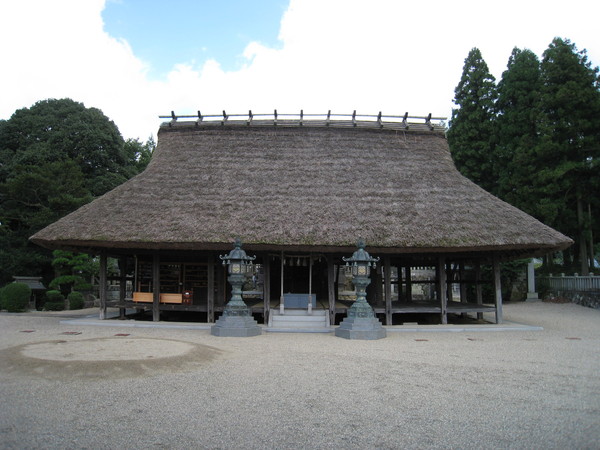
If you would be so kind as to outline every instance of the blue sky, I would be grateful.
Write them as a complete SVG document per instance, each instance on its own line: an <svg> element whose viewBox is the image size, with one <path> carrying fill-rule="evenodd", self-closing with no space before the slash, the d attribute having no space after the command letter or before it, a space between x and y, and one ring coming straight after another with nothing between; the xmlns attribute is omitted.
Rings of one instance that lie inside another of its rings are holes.
<svg viewBox="0 0 600 450"><path fill-rule="evenodd" d="M220 113L267 112L294 113L302 109L307 113L350 113L400 115L426 116L451 116L454 90L460 79L465 57L474 46L479 48L492 73L499 81L513 47L529 48L540 57L555 36L570 38L580 49L587 48L593 65L600 65L600 35L597 31L600 3L587 0L506 0L497 3L478 0L430 0L426 3L401 0L37 0L0 1L0 39L4 64L0 73L0 119L8 119L17 109L29 107L39 100L67 97L103 111L119 128L124 137L144 139L156 134L164 114Z"/></svg>
<svg viewBox="0 0 600 450"><path fill-rule="evenodd" d="M197 1L177 0L121 0L119 1L108 1L102 14L106 31L112 36L125 39L132 47L138 57L150 64L150 78L164 78L175 65L184 62L200 67L207 59L217 59L224 70L237 70L245 63L242 53L249 42L255 41L267 46L275 48L279 47L278 37L281 19L288 5L287 0L264 0L258 1L236 0L201 0Z"/></svg>

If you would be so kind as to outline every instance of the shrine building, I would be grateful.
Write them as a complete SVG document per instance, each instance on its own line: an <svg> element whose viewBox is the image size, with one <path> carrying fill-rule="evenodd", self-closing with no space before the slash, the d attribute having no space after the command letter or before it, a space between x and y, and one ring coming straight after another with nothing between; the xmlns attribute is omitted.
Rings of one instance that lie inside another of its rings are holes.
<svg viewBox="0 0 600 450"><path fill-rule="evenodd" d="M503 321L499 262L539 256L567 248L572 240L516 208L496 198L460 174L453 163L443 127L433 117L282 114L263 115L175 116L160 126L153 158L144 172L36 233L30 240L47 248L84 252L100 256L100 318L106 318L107 307L120 307L122 316L133 309L157 321L174 313L212 323L220 316L231 294L226 271L219 257L230 252L234 239L240 238L248 255L256 256L254 270L243 286L243 299L258 322L268 326L286 311L305 310L321 315L326 326L340 323L356 295L343 259L355 251L358 238L364 240L369 254L380 259L372 273L366 299L386 326L425 318L428 323L445 323L455 315L489 316L494 323ZM118 286L116 298L109 297L109 286Z"/></svg>

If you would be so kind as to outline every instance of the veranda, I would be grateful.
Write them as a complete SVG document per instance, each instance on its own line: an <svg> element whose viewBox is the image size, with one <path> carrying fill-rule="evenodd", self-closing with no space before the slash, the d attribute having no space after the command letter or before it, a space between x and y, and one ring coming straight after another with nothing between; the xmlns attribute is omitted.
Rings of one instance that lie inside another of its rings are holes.
<svg viewBox="0 0 600 450"><path fill-rule="evenodd" d="M371 274L372 282L368 289L367 299L382 322L387 325L422 320L426 323L446 324L453 315L483 320L483 313L492 313L494 323L502 323L502 301L499 259L493 255L483 258L467 254L417 255L383 255L379 265ZM99 287L100 317L107 318L107 307L120 307L120 317L124 319L127 311L135 310L139 317L151 315L153 321L160 321L174 313L184 320L197 320L213 323L220 315L230 297L231 289L226 280L226 269L219 263L219 252L150 252L131 254L110 254L103 251L100 256L101 268ZM351 279L340 253L302 252L289 250L256 252L255 269L244 284L243 297L257 321L267 324L272 310L283 312L290 309L315 310L328 310L330 324L339 324L356 297ZM119 286L118 299L108 299L108 284ZM116 259L117 274L108 274L108 257Z"/></svg>

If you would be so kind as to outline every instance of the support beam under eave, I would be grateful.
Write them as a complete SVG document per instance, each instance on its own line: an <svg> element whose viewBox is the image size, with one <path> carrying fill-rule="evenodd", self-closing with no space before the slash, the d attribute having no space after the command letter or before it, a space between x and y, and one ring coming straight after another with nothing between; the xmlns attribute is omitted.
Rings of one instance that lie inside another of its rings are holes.
<svg viewBox="0 0 600 450"><path fill-rule="evenodd" d="M392 315L392 304L391 273L391 261L389 256L385 256L383 261L384 279L384 291L385 303L386 321L386 325L392 325L393 316Z"/></svg>
<svg viewBox="0 0 600 450"><path fill-rule="evenodd" d="M405 282L406 288L405 290L406 292L404 301L408 303L412 302L412 282L411 265L409 262L405 267ZM399 285L399 292L401 289L401 285ZM401 271L399 268L399 272L401 273Z"/></svg>
<svg viewBox="0 0 600 450"><path fill-rule="evenodd" d="M464 262L460 262L459 265L459 281L460 299L461 303L467 303L467 287L465 278L466 278L465 274L466 274Z"/></svg>
<svg viewBox="0 0 600 450"><path fill-rule="evenodd" d="M271 292L270 286L271 264L270 257L267 253L263 257L263 305L264 309L263 312L264 324L268 323L270 312L270 306Z"/></svg>
<svg viewBox="0 0 600 450"><path fill-rule="evenodd" d="M215 270L214 265L214 256L211 252L208 256L207 265L207 323L214 323L214 313L215 291L215 278L214 274Z"/></svg>
<svg viewBox="0 0 600 450"><path fill-rule="evenodd" d="M500 265L497 258L493 258L493 277L494 291L495 313L496 323L499 324L503 322L502 298L501 283L501 276Z"/></svg>
<svg viewBox="0 0 600 450"><path fill-rule="evenodd" d="M440 302L441 313L440 315L442 324L447 324L447 280L445 259L442 255L438 259L436 267L437 289L438 299Z"/></svg>
<svg viewBox="0 0 600 450"><path fill-rule="evenodd" d="M107 318L107 255L105 251L101 251L100 255L99 284L99 296L100 304L99 319L103 320Z"/></svg>
<svg viewBox="0 0 600 450"><path fill-rule="evenodd" d="M121 256L119 260L120 277L119 294L119 305L124 305L125 303L126 292L127 278L127 259L125 256ZM126 307L119 307L119 319L124 320L126 316Z"/></svg>
<svg viewBox="0 0 600 450"><path fill-rule="evenodd" d="M479 306L483 304L483 295L481 281L481 265L479 261L475 261L475 278L476 298L476 302ZM478 311L477 316L477 320L483 320L483 313Z"/></svg>
<svg viewBox="0 0 600 450"><path fill-rule="evenodd" d="M327 269L328 297L329 311L330 325L333 326L335 322L335 265L331 255L327 259Z"/></svg>
<svg viewBox="0 0 600 450"><path fill-rule="evenodd" d="M153 302L152 306L153 320L154 322L160 321L160 311L159 307L160 301L160 258L157 252L153 256L152 276L153 282Z"/></svg>

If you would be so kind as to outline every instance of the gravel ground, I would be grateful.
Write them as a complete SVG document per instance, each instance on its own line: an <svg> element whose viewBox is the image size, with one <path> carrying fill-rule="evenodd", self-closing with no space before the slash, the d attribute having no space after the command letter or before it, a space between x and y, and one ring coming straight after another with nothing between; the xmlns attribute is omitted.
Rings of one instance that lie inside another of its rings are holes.
<svg viewBox="0 0 600 450"><path fill-rule="evenodd" d="M221 338L211 336L208 330L179 330L159 328L132 328L60 324L61 313L0 314L0 448L90 449L193 448L227 449L346 448L555 448L600 449L600 312L572 304L548 304L539 302L504 305L505 320L545 327L543 331L388 333L388 338L376 341L352 341L321 334L266 334L250 338Z"/></svg>

